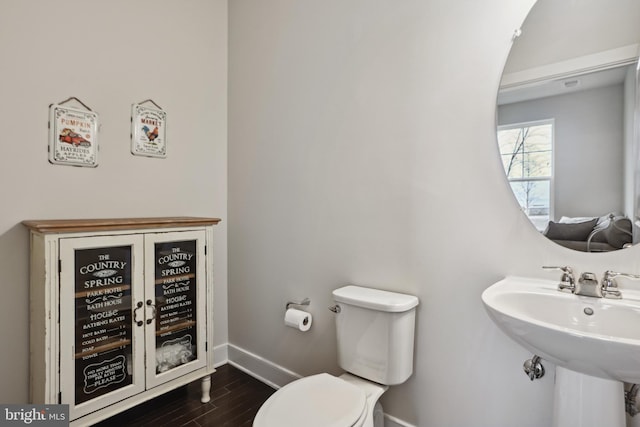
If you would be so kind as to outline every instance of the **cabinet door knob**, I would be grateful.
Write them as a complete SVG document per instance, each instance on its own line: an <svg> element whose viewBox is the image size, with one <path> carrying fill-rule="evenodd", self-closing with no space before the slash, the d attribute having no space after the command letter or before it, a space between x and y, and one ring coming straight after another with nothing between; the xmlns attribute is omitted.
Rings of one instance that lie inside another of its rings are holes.
<svg viewBox="0 0 640 427"><path fill-rule="evenodd" d="M136 305L136 307L133 312L134 321L138 327L143 326L144 322L140 320L137 320L137 311L141 308L143 307L143 303L140 300Z"/></svg>
<svg viewBox="0 0 640 427"><path fill-rule="evenodd" d="M148 299L146 302L147 306L148 306L152 307L153 311L151 317L146 320L147 325L148 324L151 324L155 318L156 316L156 306L151 299Z"/></svg>

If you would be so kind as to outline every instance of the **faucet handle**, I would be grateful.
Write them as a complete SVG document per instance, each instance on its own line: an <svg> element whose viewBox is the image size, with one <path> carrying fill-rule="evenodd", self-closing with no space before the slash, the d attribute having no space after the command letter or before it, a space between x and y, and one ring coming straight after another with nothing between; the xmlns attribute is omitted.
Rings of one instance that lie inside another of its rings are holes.
<svg viewBox="0 0 640 427"><path fill-rule="evenodd" d="M636 280L640 279L640 275L636 275L627 273L616 272L611 270L607 270L604 274L602 279L601 286L602 293L605 298L621 299L621 293L619 289L615 280L618 276Z"/></svg>
<svg viewBox="0 0 640 427"><path fill-rule="evenodd" d="M572 268L568 266L543 266L542 269L553 270L557 270L562 271L561 282L558 286L558 290L562 291L563 290L567 289L574 293L575 289L575 278L574 273Z"/></svg>
<svg viewBox="0 0 640 427"><path fill-rule="evenodd" d="M543 269L552 270L558 270L573 277L573 270L571 267L567 266L542 266Z"/></svg>

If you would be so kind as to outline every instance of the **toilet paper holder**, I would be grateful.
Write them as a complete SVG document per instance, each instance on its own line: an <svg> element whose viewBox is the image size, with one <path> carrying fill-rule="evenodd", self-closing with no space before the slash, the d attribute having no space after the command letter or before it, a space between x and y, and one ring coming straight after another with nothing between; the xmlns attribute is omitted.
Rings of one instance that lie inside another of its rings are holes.
<svg viewBox="0 0 640 427"><path fill-rule="evenodd" d="M309 298L305 298L301 301L288 301L286 304L286 310L288 310L292 305L299 306L306 306L310 305L310 301L311 302Z"/></svg>

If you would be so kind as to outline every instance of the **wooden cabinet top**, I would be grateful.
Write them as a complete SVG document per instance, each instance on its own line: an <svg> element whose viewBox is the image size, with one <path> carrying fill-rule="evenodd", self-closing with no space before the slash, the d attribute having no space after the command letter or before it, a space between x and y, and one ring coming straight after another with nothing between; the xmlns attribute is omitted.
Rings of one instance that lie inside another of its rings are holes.
<svg viewBox="0 0 640 427"><path fill-rule="evenodd" d="M21 223L34 232L45 233L56 233L119 230L182 227L214 225L221 221L219 218L195 217L151 217L147 218L122 218L100 219L66 219L44 220L26 220Z"/></svg>

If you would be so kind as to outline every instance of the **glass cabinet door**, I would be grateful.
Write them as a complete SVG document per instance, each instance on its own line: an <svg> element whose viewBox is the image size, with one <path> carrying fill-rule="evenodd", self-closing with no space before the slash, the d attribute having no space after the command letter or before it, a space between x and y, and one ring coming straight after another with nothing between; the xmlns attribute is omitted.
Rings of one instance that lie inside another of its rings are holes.
<svg viewBox="0 0 640 427"><path fill-rule="evenodd" d="M143 237L134 235L60 239L60 377L61 403L70 404L70 418L76 418L140 392L144 390L144 331L142 319L145 313L142 305L144 300Z"/></svg>
<svg viewBox="0 0 640 427"><path fill-rule="evenodd" d="M193 371L206 367L206 320L205 311L206 301L205 258L205 242L206 234L203 230L182 232L149 234L145 236L145 272L146 284L145 309L149 312L146 333L147 367L147 387L152 387Z"/></svg>

